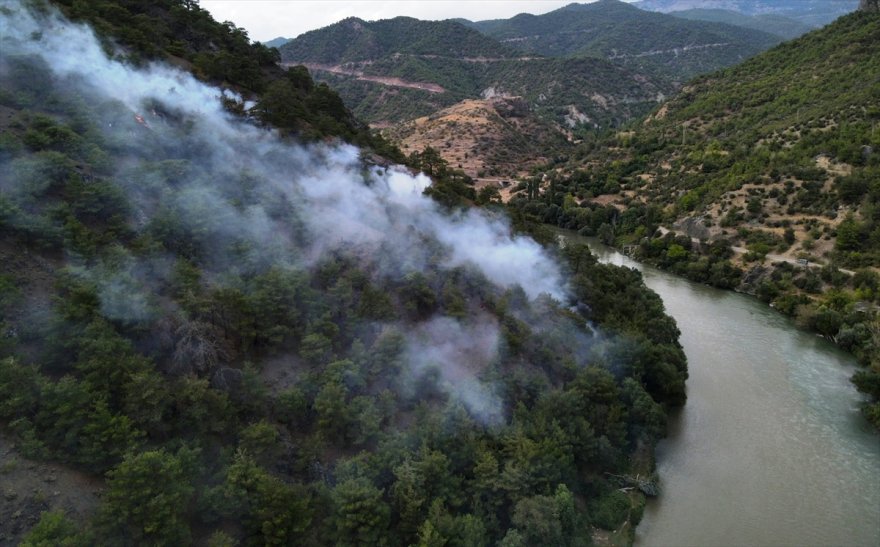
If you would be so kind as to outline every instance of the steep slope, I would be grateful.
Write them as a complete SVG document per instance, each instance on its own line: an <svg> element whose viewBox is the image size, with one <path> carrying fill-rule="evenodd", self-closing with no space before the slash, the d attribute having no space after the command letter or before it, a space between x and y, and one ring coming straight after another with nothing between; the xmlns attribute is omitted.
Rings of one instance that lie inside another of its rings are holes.
<svg viewBox="0 0 880 547"><path fill-rule="evenodd" d="M516 53L493 40L452 21L436 23L403 18L366 23L350 19L305 35L281 47L282 60L290 66L305 64L317 78L331 83L357 115L380 127L426 115L464 100L502 95L523 97L537 115L566 129L615 126L647 111L673 89L667 82L624 69L599 59L548 59ZM419 34L419 40L404 37Z"/></svg>
<svg viewBox="0 0 880 547"><path fill-rule="evenodd" d="M333 116L340 104L329 94L311 95L301 69L280 79L297 101L255 94L263 122L242 116L240 98L168 63L134 64L106 54L88 26L72 24L45 2L7 2L0 11L0 312L0 448L3 457L0 542L27 545L370 545L539 543L588 545L596 529L617 530L640 515L646 498L633 485L652 495L652 450L665 428L667 409L684 403L687 371L675 324L635 271L598 264L585 246L544 246L514 229L499 209L482 210L434 200L445 184L435 157L419 158L434 180L381 160L332 136L303 144L272 125L276 117L295 126L302 116ZM198 9L193 1L128 1L123 4L70 2L72 11L96 8L104 21L122 21L134 11L137 29L161 25L172 12ZM242 59L220 46L219 37L236 31L200 16L188 33L213 35L211 57ZM133 27L109 25L100 32L108 44Z"/></svg>
<svg viewBox="0 0 880 547"><path fill-rule="evenodd" d="M567 173L547 173L553 184L538 197L530 184L522 190L530 192L517 205L545 220L632 245L632 251L663 267L702 282L751 292L786 313L797 316L801 324L835 341L874 368L857 377L859 387L875 397L868 416L880 426L880 330L877 323L880 306L880 84L880 13L863 11L843 17L828 26L781 45L738 66L700 78L637 126L579 150Z"/></svg>
<svg viewBox="0 0 880 547"><path fill-rule="evenodd" d="M641 10L619 0L601 0L591 4L573 4L542 15L520 14L510 19L475 22L471 26L507 45L527 53L551 56L591 56L609 59L621 64L679 80L735 64L779 42L780 38L762 32L723 24L684 20L666 15Z"/></svg>
<svg viewBox="0 0 880 547"><path fill-rule="evenodd" d="M454 21L424 21L408 17L397 17L392 19L367 22L357 18L348 18L329 26L302 34L279 48L282 59L335 65L357 61L370 61L393 55L442 55L454 58L469 57L516 57L516 52Z"/></svg>
<svg viewBox="0 0 880 547"><path fill-rule="evenodd" d="M695 8L686 10L670 12L673 16L691 20L697 20L721 23L748 28L775 35L787 40L795 38L810 31L812 27L801 22L781 15L771 14L764 14L748 15L730 10L702 8Z"/></svg>
<svg viewBox="0 0 880 547"><path fill-rule="evenodd" d="M105 51L138 65L161 61L192 71L196 77L228 90L227 108L240 115L249 114L283 131L308 140L336 137L361 145L380 149L387 154L396 154L386 143L375 140L366 126L351 115L334 91L324 85L316 85L306 72L298 71L286 72L279 64L280 58L277 51L259 43L251 43L246 30L229 23L218 23L194 1L164 0L160 2L77 2L61 0L57 2L59 10L74 21L85 22L96 28ZM245 113L245 107L253 107L258 98L263 100L250 113Z"/></svg>
<svg viewBox="0 0 880 547"><path fill-rule="evenodd" d="M875 128L880 110L880 60L877 56L880 36L876 16L860 13L790 43L786 43L739 66L696 80L629 135L616 140L627 144L612 151L614 156L627 159L624 170L634 169L624 180L629 188L638 187L640 198L672 207L680 215L702 214L718 233L725 218L728 229L758 222L774 232L772 225L787 220L793 223L803 216L813 219L794 227L798 241L804 241L813 226L832 233L851 211L858 219L868 212L858 208L868 188L860 183L850 188L851 180L871 180L878 158L875 152L880 136ZM868 253L851 264L880 265L880 257ZM831 248L836 240L833 234L826 242ZM878 241L868 245L876 253ZM876 227L869 222L866 235ZM729 210L739 208L741 217ZM831 250L817 242L822 251Z"/></svg>
<svg viewBox="0 0 880 547"><path fill-rule="evenodd" d="M850 13L858 7L858 0L776 0L769 2L762 0L641 0L632 4L642 9L667 13L693 9L721 9L734 11L749 15L774 14L796 20L811 27L820 27L829 23L842 15Z"/></svg>

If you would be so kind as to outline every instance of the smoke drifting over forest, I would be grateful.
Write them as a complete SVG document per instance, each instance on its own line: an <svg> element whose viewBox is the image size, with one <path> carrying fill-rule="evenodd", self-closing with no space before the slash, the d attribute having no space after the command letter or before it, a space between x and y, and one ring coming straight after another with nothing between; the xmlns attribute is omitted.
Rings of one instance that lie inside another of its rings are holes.
<svg viewBox="0 0 880 547"><path fill-rule="evenodd" d="M521 287L531 302L544 294L563 301L567 292L558 266L534 240L512 235L506 220L477 209L449 214L421 192L431 181L398 167L384 168L365 166L358 149L346 144L295 145L262 128L229 114L222 106L220 96L243 102L236 94L205 85L183 71L159 64L138 68L109 58L89 28L67 22L55 13L35 15L17 4L3 12L0 77L8 79L14 59L41 59L53 74L50 81L35 84L78 93L95 119L82 121L100 129L98 138L123 154L111 163L96 150L92 164L107 163L101 174L125 195L125 220L134 231L146 226L166 226L182 247L197 244L202 251L203 282L221 283L230 273L261 272L276 267L308 270L329 253L342 252L359 257L374 276L402 279L431 267L449 271L459 268L473 269L500 288ZM482 366L498 356L499 328L476 310L470 309L460 318L429 317L413 329L406 329L409 372L414 381L436 368L438 386L464 404L475 415L494 422L500 414L500 401L491 387L476 379ZM102 313L113 320L130 323L144 321L168 302L156 302L155 288L172 275L172 257L135 258L121 247L116 258L86 261L69 255L73 270L99 287ZM41 174L52 170L45 158L9 161L0 157L0 191L14 196L23 209L41 207L30 198L45 184Z"/></svg>

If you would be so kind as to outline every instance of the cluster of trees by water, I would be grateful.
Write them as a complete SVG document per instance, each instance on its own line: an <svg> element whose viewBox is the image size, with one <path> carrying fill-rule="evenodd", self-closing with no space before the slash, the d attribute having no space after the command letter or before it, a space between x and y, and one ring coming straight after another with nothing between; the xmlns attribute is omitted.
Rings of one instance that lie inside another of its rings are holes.
<svg viewBox="0 0 880 547"><path fill-rule="evenodd" d="M582 235L595 236L608 245L627 247L635 257L655 266L697 282L721 288L748 292L785 314L795 318L801 327L818 333L855 355L865 369L856 373L852 380L858 389L870 397L863 410L869 421L880 427L880 393L878 389L880 344L877 307L880 303L880 275L873 268L858 268L853 274L842 271L836 260L824 266L815 264L797 265L765 259L770 248L758 234L744 234L747 242L751 237L757 244L749 244L750 252L745 255L746 266L733 261L734 253L730 239L695 241L688 236L658 230L663 223L669 224L671 219L659 206L633 204L622 212L615 207L584 203L577 205L565 181L553 181L548 190L528 200L528 182L523 184L525 192L508 203L514 215L576 231ZM537 177L530 185L538 187ZM785 245L784 240L772 243Z"/></svg>

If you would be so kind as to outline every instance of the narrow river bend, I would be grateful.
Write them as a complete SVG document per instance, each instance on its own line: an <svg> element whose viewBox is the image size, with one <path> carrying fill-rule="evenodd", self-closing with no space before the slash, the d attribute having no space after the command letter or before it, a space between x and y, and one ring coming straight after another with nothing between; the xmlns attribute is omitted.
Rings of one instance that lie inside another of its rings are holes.
<svg viewBox="0 0 880 547"><path fill-rule="evenodd" d="M786 545L799 546L880 546L880 438L857 412L860 396L848 380L856 369L854 359L823 339L798 330L792 321L751 297L700 285L638 263L592 240L567 233L563 237L587 241L601 261L642 270L646 284L662 297L668 313L677 320L689 365L688 404L672 422L669 436L657 449L658 470L663 488L662 497L649 503L637 533L637 546L671 546Z"/></svg>

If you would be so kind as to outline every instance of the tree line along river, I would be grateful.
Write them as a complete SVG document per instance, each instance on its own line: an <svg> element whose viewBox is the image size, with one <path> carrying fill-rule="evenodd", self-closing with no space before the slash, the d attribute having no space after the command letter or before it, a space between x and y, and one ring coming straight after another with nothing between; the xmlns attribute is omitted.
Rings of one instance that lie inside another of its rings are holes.
<svg viewBox="0 0 880 547"><path fill-rule="evenodd" d="M880 437L858 413L859 394L848 380L857 367L853 358L825 340L797 329L792 321L752 297L705 286L650 268L575 232L558 232L565 240L586 242L602 262L636 268L642 272L646 285L662 296L667 312L677 321L689 365L688 404L672 419L669 435L657 448L657 466L664 493L650 502L637 532L636 546L786 545L880 546Z"/></svg>

